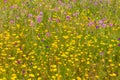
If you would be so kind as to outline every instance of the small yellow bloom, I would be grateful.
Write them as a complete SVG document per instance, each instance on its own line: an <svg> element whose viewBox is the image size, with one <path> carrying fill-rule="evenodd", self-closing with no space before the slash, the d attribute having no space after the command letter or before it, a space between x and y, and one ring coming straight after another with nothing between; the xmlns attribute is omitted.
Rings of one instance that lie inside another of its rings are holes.
<svg viewBox="0 0 120 80"><path fill-rule="evenodd" d="M115 77L116 75L117 74L114 73L110 74L110 76Z"/></svg>
<svg viewBox="0 0 120 80"><path fill-rule="evenodd" d="M64 39L68 39L70 37L68 36L63 36Z"/></svg>
<svg viewBox="0 0 120 80"><path fill-rule="evenodd" d="M81 80L81 78L79 77L77 77L77 80Z"/></svg>
<svg viewBox="0 0 120 80"><path fill-rule="evenodd" d="M10 57L9 60L14 60L16 58L14 57Z"/></svg>
<svg viewBox="0 0 120 80"><path fill-rule="evenodd" d="M49 67L56 68L56 65L52 65Z"/></svg>
<svg viewBox="0 0 120 80"><path fill-rule="evenodd" d="M40 78L39 76L37 80L42 80L41 76Z"/></svg>
<svg viewBox="0 0 120 80"><path fill-rule="evenodd" d="M98 75L95 76L98 80L99 76Z"/></svg>
<svg viewBox="0 0 120 80"><path fill-rule="evenodd" d="M35 77L34 74L29 74L30 77Z"/></svg>
<svg viewBox="0 0 120 80"><path fill-rule="evenodd" d="M25 65L24 63L22 66L23 68L27 66Z"/></svg>
<svg viewBox="0 0 120 80"><path fill-rule="evenodd" d="M33 66L34 69L38 68L36 67L38 66Z"/></svg>

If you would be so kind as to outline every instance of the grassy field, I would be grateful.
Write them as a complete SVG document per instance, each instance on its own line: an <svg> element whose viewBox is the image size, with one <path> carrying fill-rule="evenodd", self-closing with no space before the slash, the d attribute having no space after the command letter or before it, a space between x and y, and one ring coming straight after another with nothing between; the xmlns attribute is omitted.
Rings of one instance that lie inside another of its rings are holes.
<svg viewBox="0 0 120 80"><path fill-rule="evenodd" d="M0 0L0 80L120 80L120 0Z"/></svg>

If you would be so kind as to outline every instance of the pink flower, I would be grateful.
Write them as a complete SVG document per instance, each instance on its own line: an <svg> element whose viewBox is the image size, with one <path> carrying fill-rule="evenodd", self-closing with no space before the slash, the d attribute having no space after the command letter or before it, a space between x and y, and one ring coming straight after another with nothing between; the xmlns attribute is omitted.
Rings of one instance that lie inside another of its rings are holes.
<svg viewBox="0 0 120 80"><path fill-rule="evenodd" d="M110 23L109 26L112 27L113 25L114 24Z"/></svg>
<svg viewBox="0 0 120 80"><path fill-rule="evenodd" d="M4 0L4 3L8 2L6 1L8 0Z"/></svg>
<svg viewBox="0 0 120 80"><path fill-rule="evenodd" d="M32 17L32 14L28 14L28 17Z"/></svg>
<svg viewBox="0 0 120 80"><path fill-rule="evenodd" d="M30 26L34 26L34 25L33 21L30 21Z"/></svg>
<svg viewBox="0 0 120 80"><path fill-rule="evenodd" d="M41 16L38 16L37 18L37 22L40 23L42 21Z"/></svg>
<svg viewBox="0 0 120 80"><path fill-rule="evenodd" d="M43 12L40 12L41 17L43 14Z"/></svg>
<svg viewBox="0 0 120 80"><path fill-rule="evenodd" d="M50 37L50 33L48 31L46 34L47 37Z"/></svg>

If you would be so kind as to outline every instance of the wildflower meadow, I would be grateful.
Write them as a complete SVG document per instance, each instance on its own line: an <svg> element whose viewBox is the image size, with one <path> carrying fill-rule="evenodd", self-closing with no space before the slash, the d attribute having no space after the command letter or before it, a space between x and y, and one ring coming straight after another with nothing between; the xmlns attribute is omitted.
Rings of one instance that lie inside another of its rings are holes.
<svg viewBox="0 0 120 80"><path fill-rule="evenodd" d="M120 0L0 0L0 80L120 80Z"/></svg>

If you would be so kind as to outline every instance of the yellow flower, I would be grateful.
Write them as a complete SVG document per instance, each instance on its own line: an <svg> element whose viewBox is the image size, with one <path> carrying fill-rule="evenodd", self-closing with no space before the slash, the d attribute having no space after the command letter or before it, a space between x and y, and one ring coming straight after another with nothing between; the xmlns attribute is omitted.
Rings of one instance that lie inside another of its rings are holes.
<svg viewBox="0 0 120 80"><path fill-rule="evenodd" d="M94 77L99 78L99 76L97 75Z"/></svg>
<svg viewBox="0 0 120 80"><path fill-rule="evenodd" d="M116 75L117 74L114 73L110 74L110 76L115 77Z"/></svg>
<svg viewBox="0 0 120 80"><path fill-rule="evenodd" d="M15 80L17 78L16 74L12 74L11 80Z"/></svg>
<svg viewBox="0 0 120 80"><path fill-rule="evenodd" d="M120 66L120 63L117 65Z"/></svg>
<svg viewBox="0 0 120 80"><path fill-rule="evenodd" d="M35 43L32 45L36 47L37 45L37 43Z"/></svg>
<svg viewBox="0 0 120 80"><path fill-rule="evenodd" d="M37 80L42 80L41 76L40 78L39 76Z"/></svg>
<svg viewBox="0 0 120 80"><path fill-rule="evenodd" d="M111 63L110 66L114 67L113 66L115 65Z"/></svg>
<svg viewBox="0 0 120 80"><path fill-rule="evenodd" d="M81 38L82 36L83 35L78 35L77 38Z"/></svg>
<svg viewBox="0 0 120 80"><path fill-rule="evenodd" d="M16 58L14 57L10 57L9 60L14 60Z"/></svg>
<svg viewBox="0 0 120 80"><path fill-rule="evenodd" d="M56 74L57 80L61 80L61 78L62 76L58 74Z"/></svg>
<svg viewBox="0 0 120 80"><path fill-rule="evenodd" d="M35 77L34 74L29 74L29 77Z"/></svg>
<svg viewBox="0 0 120 80"><path fill-rule="evenodd" d="M25 65L24 63L22 66L23 68L27 66Z"/></svg>
<svg viewBox="0 0 120 80"><path fill-rule="evenodd" d="M64 39L68 39L70 37L68 36L63 36Z"/></svg>
<svg viewBox="0 0 120 80"><path fill-rule="evenodd" d="M18 27L16 28L20 28L20 24L15 25Z"/></svg>
<svg viewBox="0 0 120 80"><path fill-rule="evenodd" d="M33 66L34 69L38 68L36 67L38 66Z"/></svg>
<svg viewBox="0 0 120 80"><path fill-rule="evenodd" d="M58 67L56 65L51 65L50 67L54 68Z"/></svg>
<svg viewBox="0 0 120 80"><path fill-rule="evenodd" d="M63 28L67 28L67 26L63 26Z"/></svg>
<svg viewBox="0 0 120 80"><path fill-rule="evenodd" d="M77 77L77 80L81 80L81 78L79 77Z"/></svg>
<svg viewBox="0 0 120 80"><path fill-rule="evenodd" d="M109 47L113 47L113 45L111 44L109 44Z"/></svg>

